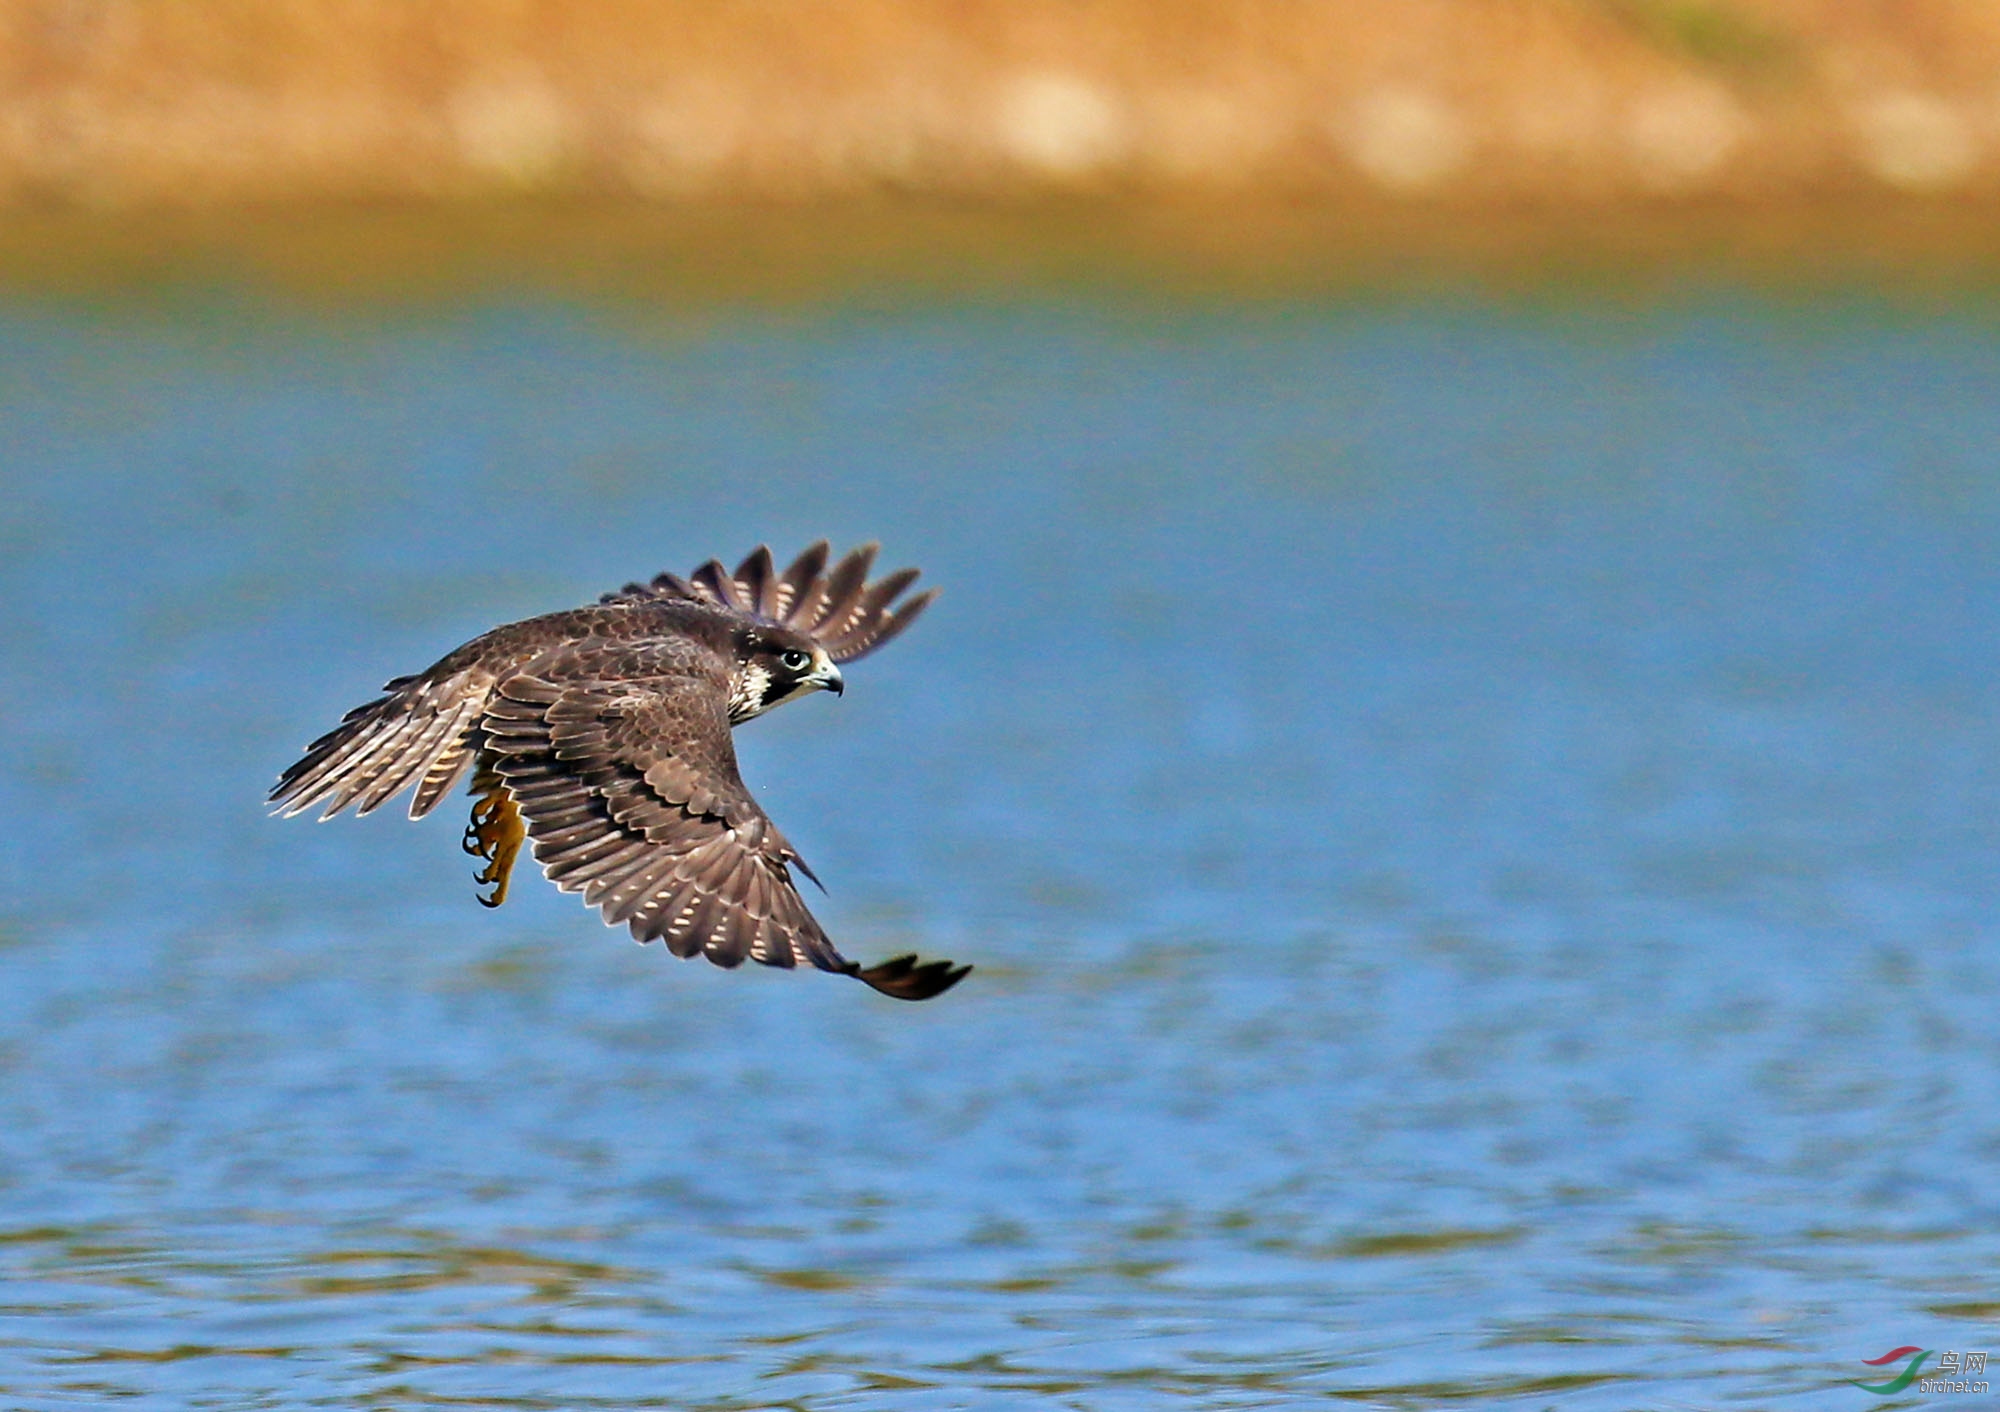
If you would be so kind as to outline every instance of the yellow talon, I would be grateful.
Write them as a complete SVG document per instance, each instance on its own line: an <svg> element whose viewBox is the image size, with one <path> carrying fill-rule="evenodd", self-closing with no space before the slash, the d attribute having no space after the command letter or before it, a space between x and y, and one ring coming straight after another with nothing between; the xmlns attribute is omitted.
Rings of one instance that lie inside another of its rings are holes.
<svg viewBox="0 0 2000 1412"><path fill-rule="evenodd" d="M511 869L527 834L509 787L491 770L483 767L471 782L476 801L461 845L468 854L488 860L488 866L474 875L477 884L493 886L492 895L476 897L484 907L498 907L506 900Z"/></svg>

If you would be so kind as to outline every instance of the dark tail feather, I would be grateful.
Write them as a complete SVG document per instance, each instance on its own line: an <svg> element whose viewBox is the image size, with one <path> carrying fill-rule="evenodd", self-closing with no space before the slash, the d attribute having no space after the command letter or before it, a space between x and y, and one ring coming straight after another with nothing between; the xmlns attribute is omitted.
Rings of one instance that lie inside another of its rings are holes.
<svg viewBox="0 0 2000 1412"><path fill-rule="evenodd" d="M914 954L907 954L866 969L850 962L846 973L862 981L879 992L900 1000L919 1001L933 998L952 988L972 970L971 965L955 965L947 959L920 963Z"/></svg>

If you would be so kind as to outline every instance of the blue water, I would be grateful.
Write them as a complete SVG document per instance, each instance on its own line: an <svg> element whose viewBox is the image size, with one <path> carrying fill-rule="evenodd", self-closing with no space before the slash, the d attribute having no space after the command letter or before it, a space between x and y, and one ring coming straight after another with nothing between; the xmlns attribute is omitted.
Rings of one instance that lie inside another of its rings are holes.
<svg viewBox="0 0 2000 1412"><path fill-rule="evenodd" d="M1915 1406L1848 1386L1894 1346L1971 1351L2000 1343L2000 742L2000 328L1989 317L1717 299L1614 309L1440 300L1292 309L938 306L796 313L568 310L526 297L457 310L333 316L254 304L0 310L0 602L7 704L0 731L0 1403L10 1407L960 1408ZM260 803L275 774L345 709L487 627L767 540L783 555L821 534L922 566L945 595L916 630L817 696L740 731L746 778L832 890L813 904L845 951L867 962L911 948L978 967L950 996L909 1007L823 974L720 970L636 946L530 873L498 913L477 907L456 804L427 820L272 821Z"/></svg>

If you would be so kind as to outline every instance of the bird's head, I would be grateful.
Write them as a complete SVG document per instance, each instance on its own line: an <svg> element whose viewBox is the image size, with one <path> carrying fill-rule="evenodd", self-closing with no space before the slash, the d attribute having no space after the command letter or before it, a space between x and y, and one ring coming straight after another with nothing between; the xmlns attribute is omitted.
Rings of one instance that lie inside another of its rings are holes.
<svg viewBox="0 0 2000 1412"><path fill-rule="evenodd" d="M734 642L736 667L731 682L729 713L731 724L738 724L797 697L821 689L843 693L843 675L824 649L805 635L779 626L761 626L737 634Z"/></svg>

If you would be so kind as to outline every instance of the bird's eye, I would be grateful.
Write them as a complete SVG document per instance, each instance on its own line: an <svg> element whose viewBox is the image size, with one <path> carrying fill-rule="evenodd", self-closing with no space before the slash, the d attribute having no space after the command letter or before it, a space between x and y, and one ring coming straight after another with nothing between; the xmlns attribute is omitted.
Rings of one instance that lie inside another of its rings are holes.
<svg viewBox="0 0 2000 1412"><path fill-rule="evenodd" d="M780 665L787 671L796 673L805 671L811 664L811 656L806 652L795 648L782 653L779 658Z"/></svg>

